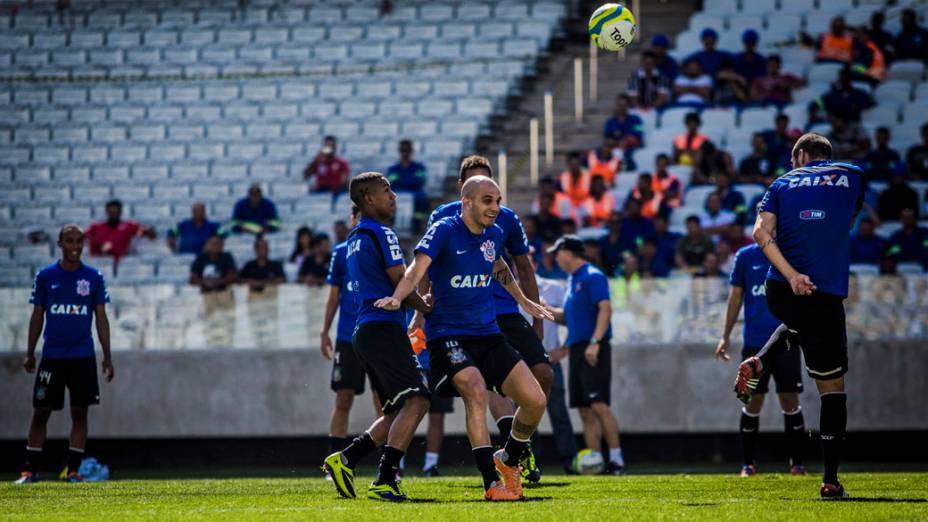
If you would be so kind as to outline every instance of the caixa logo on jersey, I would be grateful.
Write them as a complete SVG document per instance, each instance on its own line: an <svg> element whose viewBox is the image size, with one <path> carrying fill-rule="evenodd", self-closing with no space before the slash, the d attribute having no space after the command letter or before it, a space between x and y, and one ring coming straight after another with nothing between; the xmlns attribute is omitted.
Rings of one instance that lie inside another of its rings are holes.
<svg viewBox="0 0 928 522"><path fill-rule="evenodd" d="M64 304L52 304L49 310L51 315L88 315L88 309L86 305Z"/></svg>
<svg viewBox="0 0 928 522"><path fill-rule="evenodd" d="M814 220L820 220L825 219L826 214L824 210L810 209L802 210L799 215L800 219L809 221Z"/></svg>

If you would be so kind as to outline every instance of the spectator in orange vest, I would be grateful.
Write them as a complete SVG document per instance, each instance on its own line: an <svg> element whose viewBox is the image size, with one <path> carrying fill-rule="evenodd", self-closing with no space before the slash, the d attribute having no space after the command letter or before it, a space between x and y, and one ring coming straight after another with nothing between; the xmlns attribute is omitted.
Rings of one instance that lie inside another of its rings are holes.
<svg viewBox="0 0 928 522"><path fill-rule="evenodd" d="M866 28L860 28L854 31L853 71L855 79L866 82L874 86L886 79L886 60L883 52L871 39L870 34Z"/></svg>
<svg viewBox="0 0 928 522"><path fill-rule="evenodd" d="M639 176L637 185L630 191L626 201L629 202L634 201L638 203L641 216L645 218L651 219L660 214L663 208L661 196L653 190L653 179L650 173L642 173Z"/></svg>
<svg viewBox="0 0 928 522"><path fill-rule="evenodd" d="M568 218L572 217L571 201L566 195L558 191L554 179L547 175L539 181L539 196L533 201L531 210L533 214L540 215L542 206L544 206L547 212L551 215L559 219ZM543 200L547 201L547 204L542 205ZM560 236L555 236L555 239Z"/></svg>
<svg viewBox="0 0 928 522"><path fill-rule="evenodd" d="M613 186L615 176L621 169L622 162L621 157L621 149L616 148L616 140L610 135L605 135L599 148L592 149L588 151L585 159L585 166L593 178L600 176L607 186Z"/></svg>
<svg viewBox="0 0 928 522"><path fill-rule="evenodd" d="M585 227L598 227L605 223L616 207L615 199L612 193L607 191L604 180L601 176L593 176L590 189L590 196L581 203L576 209L577 215Z"/></svg>
<svg viewBox="0 0 928 522"><path fill-rule="evenodd" d="M691 112L686 114L684 121L687 130L675 137L673 142L674 152L674 163L684 165L692 165L695 163L696 155L703 143L709 139L706 136L698 131L701 125L701 118L697 112Z"/></svg>
<svg viewBox="0 0 928 522"><path fill-rule="evenodd" d="M652 176L652 189L661 199L664 205L670 208L676 208L680 206L681 202L682 188L679 179L671 173L668 169L670 162L668 155L661 153L656 157L655 164L655 170Z"/></svg>
<svg viewBox="0 0 928 522"><path fill-rule="evenodd" d="M847 30L844 18L839 15L831 19L830 27L830 31L822 34L819 38L817 45L818 50L816 56L816 61L833 61L845 63L850 63L852 58L853 50L853 39L851 35Z"/></svg>
<svg viewBox="0 0 928 522"><path fill-rule="evenodd" d="M559 183L560 191L569 198L573 206L579 205L589 194L591 178L590 173L582 166L582 153L578 151L573 151L567 155L567 169L560 176Z"/></svg>

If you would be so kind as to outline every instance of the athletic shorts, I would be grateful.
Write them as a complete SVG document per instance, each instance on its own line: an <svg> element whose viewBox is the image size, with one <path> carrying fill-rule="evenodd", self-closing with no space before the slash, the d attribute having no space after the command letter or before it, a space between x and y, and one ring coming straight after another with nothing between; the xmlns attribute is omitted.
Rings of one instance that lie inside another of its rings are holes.
<svg viewBox="0 0 928 522"><path fill-rule="evenodd" d="M459 395L452 382L454 375L465 368L476 367L484 378L487 388L502 395L502 384L516 365L522 360L520 356L501 333L484 336L449 336L427 341L429 363L435 382L433 388L436 394L442 397L453 397Z"/></svg>
<svg viewBox="0 0 928 522"><path fill-rule="evenodd" d="M444 414L453 413L454 409L454 397L444 397L440 396L436 393L433 393L430 404L429 413L442 413ZM429 381L430 385L433 384L432 375L430 370L424 370L424 372Z"/></svg>
<svg viewBox="0 0 928 522"><path fill-rule="evenodd" d="M591 367L584 354L589 343L585 342L576 344L569 347L569 374L568 378L569 404L571 408L589 407L595 402L601 402L610 405L612 372L611 347L608 341L601 341L597 364Z"/></svg>
<svg viewBox="0 0 928 522"><path fill-rule="evenodd" d="M550 360L541 341L538 337L530 323L519 313L497 315L497 324L511 346L515 349L530 368L543 363L551 365Z"/></svg>
<svg viewBox="0 0 928 522"><path fill-rule="evenodd" d="M430 395L427 381L413 351L403 325L392 321L373 321L363 323L355 329L352 344L363 369L370 378L372 388L378 395L381 401L384 414L389 414L398 411L407 397L418 395L429 399Z"/></svg>
<svg viewBox="0 0 928 522"><path fill-rule="evenodd" d="M97 374L95 356L76 358L54 359L42 358L37 370L33 396L33 407L38 408L49 408L53 410L61 410L64 406L65 387L70 391L70 407L83 407L99 404L100 396Z"/></svg>
<svg viewBox="0 0 928 522"><path fill-rule="evenodd" d="M342 341L337 341L335 345L335 352L334 354L330 388L334 391L345 389L353 390L355 394L359 395L364 393L366 376L364 371L351 343Z"/></svg>
<svg viewBox="0 0 928 522"><path fill-rule="evenodd" d="M848 369L847 341L845 313L842 296L815 292L808 296L796 296L788 283L767 279L766 284L766 294L768 305L773 315L798 335L798 341L804 356L807 374L812 378L819 380L829 380L843 376Z"/></svg>
<svg viewBox="0 0 928 522"><path fill-rule="evenodd" d="M801 393L803 389L802 374L802 360L796 334L787 332L777 339L771 348L771 352L765 359L764 371L753 393L758 394L765 394L769 389L769 383L771 375L775 383L777 393ZM743 347L741 354L741 361L758 354L761 347Z"/></svg>

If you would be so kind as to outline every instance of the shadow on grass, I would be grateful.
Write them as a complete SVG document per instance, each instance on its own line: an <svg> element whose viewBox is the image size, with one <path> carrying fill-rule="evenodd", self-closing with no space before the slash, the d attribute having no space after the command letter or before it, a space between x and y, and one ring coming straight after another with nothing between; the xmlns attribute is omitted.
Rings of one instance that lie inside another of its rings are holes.
<svg viewBox="0 0 928 522"><path fill-rule="evenodd" d="M899 498L877 497L852 497L840 500L839 502L850 502L873 503L928 503L928 499L922 498Z"/></svg>

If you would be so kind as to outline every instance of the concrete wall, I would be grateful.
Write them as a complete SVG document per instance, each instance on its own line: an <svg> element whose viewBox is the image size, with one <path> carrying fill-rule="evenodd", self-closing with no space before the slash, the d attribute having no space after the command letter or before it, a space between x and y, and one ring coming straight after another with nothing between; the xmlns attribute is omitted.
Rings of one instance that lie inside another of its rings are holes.
<svg viewBox="0 0 928 522"><path fill-rule="evenodd" d="M328 389L330 366L315 349L283 350L120 351L115 354L116 379L112 384L101 383L102 404L91 411L91 432L94 437L292 436L326 434L333 395ZM712 346L702 345L678 346L621 346L614 350L613 406L624 432L723 432L736 430L740 406L731 390L736 362L720 363L711 358ZM928 346L918 342L871 343L850 346L849 403L849 429L854 430L928 430L928 381L923 374L928 366ZM33 376L22 371L20 354L0 355L0 439L23 439L29 425ZM363 430L373 418L369 392L359 398L351 419L350 431ZM803 406L809 427L818 426L818 402L811 379L806 378ZM774 402L765 408L762 424L766 428L779 430L783 423L778 406ZM459 400L447 423L449 433L464 433L463 408ZM66 437L68 426L67 414L54 415L50 427L50 436ZM546 418L541 431L551 431ZM581 426L575 415L575 430Z"/></svg>

